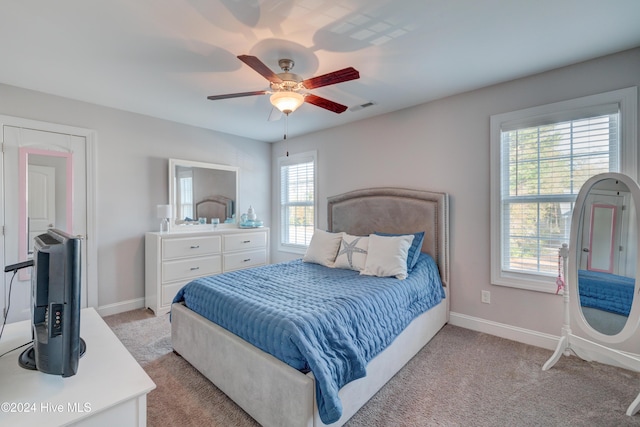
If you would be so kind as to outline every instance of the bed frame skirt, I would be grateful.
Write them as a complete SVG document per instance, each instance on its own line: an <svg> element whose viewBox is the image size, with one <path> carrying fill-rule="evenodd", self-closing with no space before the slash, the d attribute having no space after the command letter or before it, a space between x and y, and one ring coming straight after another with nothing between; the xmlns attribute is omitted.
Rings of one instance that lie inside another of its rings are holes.
<svg viewBox="0 0 640 427"><path fill-rule="evenodd" d="M189 309L180 302L172 305L172 341L174 350L185 359L258 422L265 427L299 427L303 426L314 427L324 426L319 417L316 403L313 373L304 374L265 352L260 350L219 326ZM330 426L341 426L352 416L427 343L448 321L448 298L417 318L382 352L368 363L366 377L348 383L338 392L344 408L342 417Z"/></svg>

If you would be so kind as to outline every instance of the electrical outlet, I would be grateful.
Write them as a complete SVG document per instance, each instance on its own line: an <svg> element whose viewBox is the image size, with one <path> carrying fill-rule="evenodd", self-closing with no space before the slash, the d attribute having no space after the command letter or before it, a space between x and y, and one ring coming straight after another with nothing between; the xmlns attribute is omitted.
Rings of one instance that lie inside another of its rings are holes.
<svg viewBox="0 0 640 427"><path fill-rule="evenodd" d="M481 293L481 302L483 303L490 304L490 291L482 290Z"/></svg>

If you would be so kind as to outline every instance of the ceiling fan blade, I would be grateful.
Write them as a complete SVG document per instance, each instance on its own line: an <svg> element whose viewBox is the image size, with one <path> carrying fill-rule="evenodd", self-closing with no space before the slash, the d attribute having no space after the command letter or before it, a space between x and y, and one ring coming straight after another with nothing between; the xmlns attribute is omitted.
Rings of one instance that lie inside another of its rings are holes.
<svg viewBox="0 0 640 427"><path fill-rule="evenodd" d="M303 81L303 85L308 89L311 89L329 85L331 85L351 80L357 79L360 77L359 72L352 67L347 68L330 73L308 79Z"/></svg>
<svg viewBox="0 0 640 427"><path fill-rule="evenodd" d="M216 95L208 96L207 99L211 100L215 100L233 98L258 95L263 95L269 93L269 92L262 90L264 91L257 91L249 92L237 93L220 95Z"/></svg>
<svg viewBox="0 0 640 427"><path fill-rule="evenodd" d="M280 120L282 116L282 112L276 108L274 107L273 107L270 112L268 119L268 121L276 121Z"/></svg>
<svg viewBox="0 0 640 427"><path fill-rule="evenodd" d="M239 59L254 70L260 74L272 83L281 83L282 79L276 74L259 59L257 57L248 55L239 55L237 58Z"/></svg>
<svg viewBox="0 0 640 427"><path fill-rule="evenodd" d="M305 97L305 102L309 103L336 113L339 114L345 111L348 107L329 100L312 94L307 94Z"/></svg>

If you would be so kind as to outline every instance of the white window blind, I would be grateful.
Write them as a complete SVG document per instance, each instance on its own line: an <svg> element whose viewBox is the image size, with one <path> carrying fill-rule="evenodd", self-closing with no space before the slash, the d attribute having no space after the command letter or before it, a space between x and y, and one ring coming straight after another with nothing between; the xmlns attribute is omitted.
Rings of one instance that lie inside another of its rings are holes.
<svg viewBox="0 0 640 427"><path fill-rule="evenodd" d="M309 244L315 228L315 194L316 190L315 155L307 154L281 158L280 163L280 240L281 246L285 246L291 249L305 249Z"/></svg>
<svg viewBox="0 0 640 427"><path fill-rule="evenodd" d="M179 191L180 209L178 215L180 216L179 220L180 219L190 218L191 220L195 219L193 213L193 180L192 173L185 174L184 173L179 176Z"/></svg>
<svg viewBox="0 0 640 427"><path fill-rule="evenodd" d="M502 270L554 276L557 272L558 247L569 241L571 213L578 193L583 183L592 176L599 173L619 171L618 152L620 141L618 105L610 105L584 111L575 119L511 129L501 131L502 164L501 179L502 254Z"/></svg>

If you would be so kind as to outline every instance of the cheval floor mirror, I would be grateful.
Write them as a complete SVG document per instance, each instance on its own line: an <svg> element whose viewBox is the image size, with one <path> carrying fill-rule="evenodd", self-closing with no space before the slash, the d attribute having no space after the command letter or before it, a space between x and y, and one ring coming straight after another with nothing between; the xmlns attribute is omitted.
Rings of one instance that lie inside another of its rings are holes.
<svg viewBox="0 0 640 427"><path fill-rule="evenodd" d="M586 361L596 361L640 372L640 339L638 328L640 324L640 298L635 297L640 292L640 286L636 280L637 267L640 260L640 232L640 187L631 177L618 173L603 173L588 179L579 192L573 212L571 225L570 246L564 245L560 250L565 272L566 286L564 292L564 318L561 336L554 354L543 366L542 370L548 370L564 355L574 354ZM626 414L632 417L640 408L640 395L629 405Z"/></svg>

